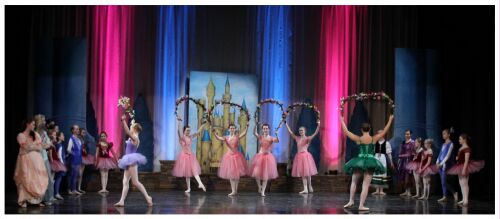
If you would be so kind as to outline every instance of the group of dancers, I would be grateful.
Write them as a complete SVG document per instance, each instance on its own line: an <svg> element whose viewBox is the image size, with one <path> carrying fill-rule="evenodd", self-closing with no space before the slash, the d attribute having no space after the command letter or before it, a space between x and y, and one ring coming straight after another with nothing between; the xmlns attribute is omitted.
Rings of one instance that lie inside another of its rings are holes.
<svg viewBox="0 0 500 219"><path fill-rule="evenodd" d="M405 141L401 144L398 158L397 169L398 178L403 181L405 190L400 196L406 196L423 200L429 199L431 175L439 173L442 187L442 197L436 201L443 202L447 201L447 191L451 191L457 204L464 207L468 207L469 188L468 184L469 174L476 172L484 167L484 161L471 160L470 137L464 133L459 136L459 142L460 146L457 157L452 157L453 147L453 143L450 138L452 133L449 129L443 129L442 134L444 142L436 162L432 164L433 152L432 147L434 143L432 139L427 139L424 141L421 137L415 140L411 139L411 130L405 130ZM347 137L358 144L359 148L359 153L357 157L353 158L345 164L344 168L345 172L352 175L349 201L343 208L348 208L354 206L354 197L358 181L363 177L362 188L358 210L363 211L367 211L370 209L364 206L370 184L376 188L376 191L371 194L376 195L385 195L382 189L388 185L387 166L395 170L391 154L392 150L389 142L384 139L384 136L390 128L394 116L390 115L389 120L383 130L379 130L375 136L370 135L371 127L369 123L362 124L361 129L362 135L360 136L354 134L348 130L343 117L340 117L343 132L347 135ZM452 183L453 175L458 175L460 185L462 194L462 200L458 202L458 192L455 191ZM410 189L410 176L414 176L416 194L412 197ZM423 189L421 190L421 182L423 182Z"/></svg>
<svg viewBox="0 0 500 219"><path fill-rule="evenodd" d="M45 117L41 114L23 123L25 129L17 137L20 148L14 178L18 191L18 204L22 207L32 204L42 206L56 199L64 199L60 194L60 185L63 177L69 170L68 185L68 195L80 195L84 193L81 189L82 174L86 165L93 165L100 170L102 187L99 193L106 193L108 171L117 168L124 169L122 194L120 199L114 206L123 207L128 193L130 180L143 195L149 207L153 205L153 200L139 180L137 166L147 162L146 158L136 151L140 144L139 134L143 127L138 123L127 124L127 117L124 113L121 117L123 129L128 137L125 148L125 154L118 160L112 151L113 144L107 141L107 135L104 131L100 133L95 156L90 155L87 150L84 130L75 125L71 129L71 135L66 148L61 144L66 138L54 123L45 126ZM435 164L432 163L432 139L411 139L411 130L406 130L405 140L402 144L397 165L398 176L405 181L405 192L400 196L411 196L409 185L411 175L415 178L416 194L414 198L425 199L429 197L431 175L439 173L442 184L443 197L437 201L446 201L447 190L451 190L457 201L458 195L450 185L450 175L458 175L463 198L458 204L467 207L469 194L468 181L469 174L479 171L484 165L484 161L471 161L470 137L466 134L461 134L459 138L460 146L458 156L452 158L453 144L450 139L451 131L445 128L442 134L445 141ZM354 205L354 196L358 181L363 178L361 195L358 209L364 211L369 210L364 204L371 184L377 188L373 195L384 195L383 189L387 183L387 167L395 168L391 156L391 145L383 139L390 127L394 117L391 115L385 127L374 136L370 136L371 126L365 122L361 128L361 136L356 135L348 130L343 117L340 116L342 128L347 137L359 145L359 154L345 164L344 171L352 176L349 202L343 207L347 208ZM247 134L248 125L238 134L234 124L229 124L227 136L219 136L214 129L210 130L217 139L226 143L228 150L223 156L218 171L219 178L230 180L231 192L227 195L232 196L238 193L239 178L246 175L255 178L260 196L264 196L268 181L278 177L277 163L272 151L273 144L279 142L279 137L270 135L270 126L266 124L259 125L263 133L258 133L256 125L253 134L258 139L259 149L248 166L243 154L238 150L238 140ZM196 180L199 188L206 192L206 188L200 178L201 169L196 157L191 150L191 143L209 123L205 123L195 132L191 134L191 127L187 126L182 127L179 121L178 134L181 151L177 157L172 173L175 177L185 177L187 187L186 194L191 191L190 181L193 176ZM297 153L293 161L292 176L302 178L303 188L301 194L314 192L310 177L318 173L313 157L307 150L311 140L319 133L320 121L317 119L317 127L313 134L308 137L306 127L298 127L299 136L295 134L285 121L288 132L297 143ZM423 190L420 189L421 178L423 182ZM457 161L455 165L451 165L453 160Z"/></svg>

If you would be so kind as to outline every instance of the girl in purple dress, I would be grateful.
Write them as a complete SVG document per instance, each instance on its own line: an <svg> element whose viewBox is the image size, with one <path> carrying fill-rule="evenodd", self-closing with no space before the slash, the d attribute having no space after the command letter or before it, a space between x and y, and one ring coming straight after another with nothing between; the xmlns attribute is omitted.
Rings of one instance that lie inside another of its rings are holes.
<svg viewBox="0 0 500 219"><path fill-rule="evenodd" d="M398 172L398 176L399 180L404 181L404 185L405 191L404 193L400 194L400 196L411 196L410 187L410 176L412 175L412 171L407 169L406 167L410 162L412 159L414 153L413 152L415 147L414 144L414 140L411 139L411 134L413 133L409 129L405 131L405 141L401 144L399 153L398 168L397 167Z"/></svg>
<svg viewBox="0 0 500 219"><path fill-rule="evenodd" d="M129 190L129 181L132 180L133 185L143 194L149 207L153 205L152 197L148 195L147 191L141 182L139 182L138 175L137 164L145 164L147 161L145 157L141 154L136 152L139 146L140 142L139 138L139 134L142 130L141 124L137 123L132 124L129 129L126 120L126 115L124 114L121 118L123 126L125 133L130 137L126 142L126 150L125 154L118 162L119 168L124 169L123 185L122 194L120 200L114 206L122 207L124 206L124 202Z"/></svg>

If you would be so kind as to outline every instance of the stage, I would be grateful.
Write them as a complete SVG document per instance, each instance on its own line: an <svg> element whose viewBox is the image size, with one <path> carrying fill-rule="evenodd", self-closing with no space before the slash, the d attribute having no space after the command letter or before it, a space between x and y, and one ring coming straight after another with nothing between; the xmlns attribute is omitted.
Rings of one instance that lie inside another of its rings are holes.
<svg viewBox="0 0 500 219"><path fill-rule="evenodd" d="M17 206L15 193L7 195L5 213L10 214L356 214L360 213L373 214L494 214L494 202L471 200L468 208L462 208L455 205L451 202L444 204L437 203L438 196L432 196L428 201L424 201L407 198L402 198L397 195L388 195L384 197L377 197L369 195L366 205L371 208L369 212L358 212L357 207L349 209L343 209L343 205L348 201L349 193L320 192L304 195L296 193L267 193L265 197L261 197L255 192L243 192L233 197L228 197L226 192L204 192L195 188L189 196L182 191L150 192L155 204L153 207L147 207L143 197L139 192L130 192L126 200L125 207L117 208L112 205L120 199L120 192L112 192L107 195L101 195L95 192L90 192L80 196L64 196L65 200L59 201L48 207L29 207L24 209ZM356 194L356 205L359 201L359 194Z"/></svg>

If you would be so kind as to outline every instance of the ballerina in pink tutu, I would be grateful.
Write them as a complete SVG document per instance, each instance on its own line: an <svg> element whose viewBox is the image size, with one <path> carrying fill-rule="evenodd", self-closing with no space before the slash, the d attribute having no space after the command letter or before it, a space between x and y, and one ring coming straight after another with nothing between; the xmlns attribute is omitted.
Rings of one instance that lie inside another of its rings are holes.
<svg viewBox="0 0 500 219"><path fill-rule="evenodd" d="M412 172L414 177L415 182L416 194L411 198L416 198L420 197L420 182L422 181L419 173L418 172L421 162L423 155L424 150L422 146L423 142L422 138L417 138L415 141L413 155L413 160L409 162L406 166L406 169Z"/></svg>
<svg viewBox="0 0 500 219"><path fill-rule="evenodd" d="M101 179L101 183L102 189L97 193L108 193L107 187L108 177L109 170L118 168L117 163L116 156L112 149L113 143L107 141L107 133L103 131L99 135L99 141L96 147L96 153L95 157L96 157L95 167L100 170Z"/></svg>
<svg viewBox="0 0 500 219"><path fill-rule="evenodd" d="M475 161L477 160L470 160L471 150L469 146L470 142L470 137L465 133L460 135L459 142L461 146L459 149L458 156L456 157L457 163L448 170L446 174L454 175L458 175L463 199L456 204L466 207L468 206L469 187L468 182L469 178L469 174L477 172L484 167L484 160Z"/></svg>
<svg viewBox="0 0 500 219"><path fill-rule="evenodd" d="M218 176L221 178L230 180L231 188L231 192L228 196L236 195L238 187L239 179L242 176L246 175L246 161L242 153L238 149L239 139L243 137L247 134L248 124L247 122L247 126L243 132L239 135L235 134L236 127L233 123L229 125L229 135L222 137L218 136L214 129L212 129L213 134L217 139L221 141L225 141L229 150L222 158L218 172Z"/></svg>
<svg viewBox="0 0 500 219"><path fill-rule="evenodd" d="M277 137L273 137L269 135L269 128L270 128L268 124L262 124L263 135L259 135L257 131L257 126L254 130L254 134L257 138L260 145L260 149L258 153L252 158L251 164L249 170L249 175L255 178L258 186L258 192L262 195L260 196L265 196L265 191L267 184L268 180L278 178L277 164L276 160L274 156L271 152L273 142L278 144L279 140ZM274 134L277 136L277 133Z"/></svg>
<svg viewBox="0 0 500 219"><path fill-rule="evenodd" d="M435 174L439 172L439 170L436 165L431 164L433 155L432 147L433 143L433 139L426 139L424 143L425 147L424 151L423 151L419 167L415 172L417 172L423 179L423 189L421 197L418 198L419 200L428 199L430 192L430 185L431 175Z"/></svg>
<svg viewBox="0 0 500 219"><path fill-rule="evenodd" d="M195 178L198 183L198 187L206 191L206 189L201 180L199 176L201 173L201 168L196 158L196 155L192 153L191 146L192 140L198 136L204 126L204 125L200 126L196 132L192 134L190 132L191 130L189 126L185 126L181 132L181 121L179 121L178 126L178 132L179 142L181 146L181 151L178 156L172 171L172 175L178 177L185 177L187 186L187 190L184 192L189 193L191 190L190 183L191 177L195 176Z"/></svg>
<svg viewBox="0 0 500 219"><path fill-rule="evenodd" d="M318 174L315 162L311 154L307 150L311 141L318 134L320 125L320 121L318 119L317 123L317 127L314 133L310 136L306 136L306 130L303 126L299 128L299 136L296 136L286 122L285 124L290 134L295 140L297 144L297 153L293 161L292 174L293 177L301 177L302 179L304 190L298 193L302 194L313 193L313 188L311 182L311 176Z"/></svg>

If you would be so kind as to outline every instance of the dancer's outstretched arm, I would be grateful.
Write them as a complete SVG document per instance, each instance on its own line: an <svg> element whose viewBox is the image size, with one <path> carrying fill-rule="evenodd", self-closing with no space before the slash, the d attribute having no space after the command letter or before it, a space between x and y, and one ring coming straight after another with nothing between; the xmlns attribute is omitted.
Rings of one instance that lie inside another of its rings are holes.
<svg viewBox="0 0 500 219"><path fill-rule="evenodd" d="M190 136L191 138L195 138L198 137L199 133L200 134L206 123L205 123L201 125L197 131Z"/></svg>
<svg viewBox="0 0 500 219"><path fill-rule="evenodd" d="M285 125L289 133L292 137L295 137L295 135L291 129L288 125L288 122L287 124L285 120Z"/></svg>
<svg viewBox="0 0 500 219"><path fill-rule="evenodd" d="M278 132L279 131L275 131L275 136L276 136L273 140L273 142L278 143L279 143Z"/></svg>
<svg viewBox="0 0 500 219"><path fill-rule="evenodd" d="M248 127L248 122L247 125L244 130L239 136L239 138L240 138L244 137L247 133Z"/></svg>
<svg viewBox="0 0 500 219"><path fill-rule="evenodd" d="M343 134L346 134L348 138L355 142L359 142L360 141L360 137L354 134L348 130L345 124L343 116L340 116L341 123L343 132L345 133Z"/></svg>
<svg viewBox="0 0 500 219"><path fill-rule="evenodd" d="M177 130L178 135L179 143L181 139L181 137L183 134L181 130L182 130L181 126L181 122L179 119L178 124L178 132Z"/></svg>
<svg viewBox="0 0 500 219"><path fill-rule="evenodd" d="M258 135L257 128L258 124L255 124L254 131L254 136L257 138L259 138L259 133Z"/></svg>
<svg viewBox="0 0 500 219"><path fill-rule="evenodd" d="M385 135L388 131L392 123L394 117L395 116L391 114L389 118L389 120L381 133L378 134L373 137L373 141L376 142Z"/></svg>
<svg viewBox="0 0 500 219"><path fill-rule="evenodd" d="M217 131L216 133L215 129L212 129L212 132L216 138L217 139L221 141L225 140L226 139L222 137L217 135Z"/></svg>
<svg viewBox="0 0 500 219"><path fill-rule="evenodd" d="M137 136L132 135L132 134L129 127L128 126L127 122L126 121L126 116L124 113L121 118L123 126L125 132L135 143L135 145L138 145L138 140Z"/></svg>
<svg viewBox="0 0 500 219"><path fill-rule="evenodd" d="M318 118L317 123L317 127L315 131L311 136L311 138L313 138L319 133L320 125L320 121Z"/></svg>

